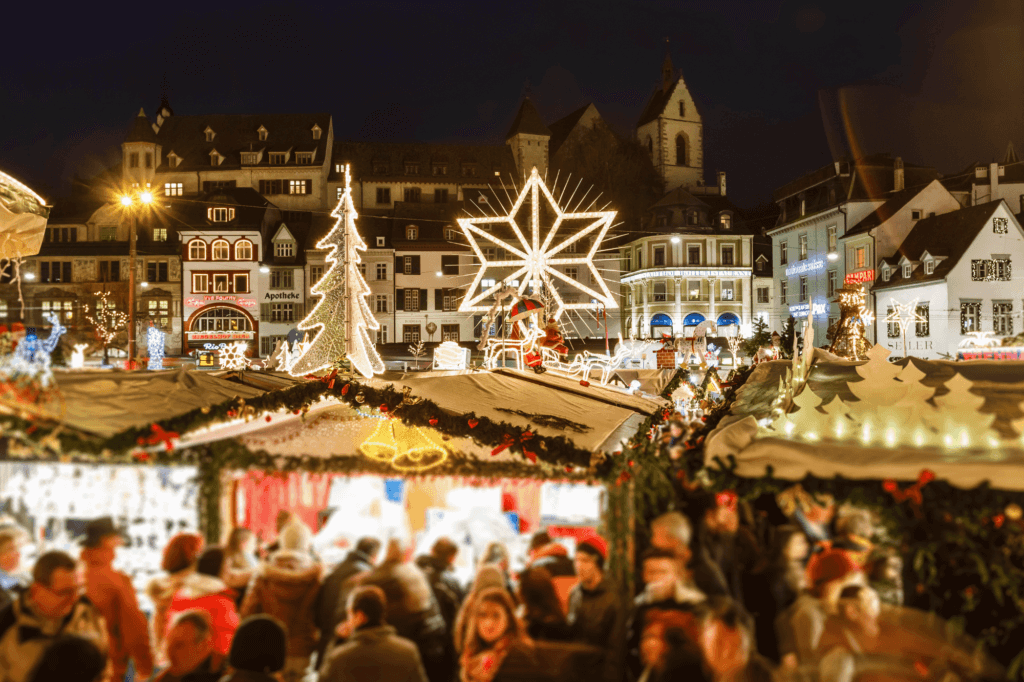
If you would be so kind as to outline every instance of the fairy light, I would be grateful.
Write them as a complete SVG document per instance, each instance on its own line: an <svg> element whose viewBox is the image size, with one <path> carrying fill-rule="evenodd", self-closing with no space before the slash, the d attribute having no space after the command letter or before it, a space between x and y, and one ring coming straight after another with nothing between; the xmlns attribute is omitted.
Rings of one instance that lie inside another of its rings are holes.
<svg viewBox="0 0 1024 682"><path fill-rule="evenodd" d="M356 227L357 213L352 199L350 165L345 165L345 188L332 215L337 219L331 231L316 244L318 249L327 250L326 259L332 266L312 288L311 293L320 297L314 309L299 323L298 328L307 331L318 329L316 337L305 347L289 369L291 376L303 376L329 368L347 356L354 369L367 378L383 372L385 367L367 330L379 330L379 325L366 300L370 290L359 270L361 259L359 253L367 248Z"/></svg>
<svg viewBox="0 0 1024 682"><path fill-rule="evenodd" d="M147 331L147 347L149 355L147 370L162 370L165 353L165 333L160 330L155 326L150 326Z"/></svg>
<svg viewBox="0 0 1024 682"><path fill-rule="evenodd" d="M500 290L506 280L519 280L518 292L521 296L531 285L535 293L545 286L557 305L550 316L558 320L566 310L585 310L597 307L618 308L617 303L594 264L594 258L615 216L616 211L563 212L535 168L506 216L457 219L480 264L480 268L469 287L459 310L463 312L487 312L491 307L480 303ZM589 270L600 291L596 291L551 266L556 265L578 265ZM585 294L587 303L566 303L552 283L552 277ZM509 267L517 268L513 274L483 290L481 285L488 268ZM540 207L541 194L557 217L541 244ZM566 220L593 220L590 224L554 245L557 233ZM502 260L487 260L477 238L489 241L516 257ZM510 225L519 243L514 245L496 236L481 226L495 224ZM570 257L564 255L569 247L590 234L596 234L592 246L586 254ZM531 203L529 219L530 239L525 236L516 218L528 197Z"/></svg>
<svg viewBox="0 0 1024 682"><path fill-rule="evenodd" d="M885 318L885 322L897 325L898 331L903 341L903 353L906 357L906 333L908 328L911 323L924 322L924 318L917 312L917 307L918 299L914 299L906 304L900 304L893 298L891 298L892 309Z"/></svg>

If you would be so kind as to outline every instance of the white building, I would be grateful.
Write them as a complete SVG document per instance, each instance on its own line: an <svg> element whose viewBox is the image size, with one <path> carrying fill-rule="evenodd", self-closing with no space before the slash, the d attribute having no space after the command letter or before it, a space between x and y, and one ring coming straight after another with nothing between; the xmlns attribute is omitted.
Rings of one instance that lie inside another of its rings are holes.
<svg viewBox="0 0 1024 682"><path fill-rule="evenodd" d="M264 241L266 248L260 260L258 293L260 305L259 356L266 357L273 353L278 341L286 339L304 317L306 292L310 289L306 286L305 249L309 224L295 222L290 225L283 223L268 226ZM309 338L316 336L314 331Z"/></svg>
<svg viewBox="0 0 1024 682"><path fill-rule="evenodd" d="M899 325L885 319L898 306L914 309L920 319L906 327L906 354L927 359L955 358L959 343L976 331L992 332L997 338L1021 333L1021 312L1024 308L1020 284L1012 279L1012 264L1024 262L1024 231L1003 199L919 220L900 245L896 256L880 259L873 289L877 337L897 356L903 356L903 339Z"/></svg>

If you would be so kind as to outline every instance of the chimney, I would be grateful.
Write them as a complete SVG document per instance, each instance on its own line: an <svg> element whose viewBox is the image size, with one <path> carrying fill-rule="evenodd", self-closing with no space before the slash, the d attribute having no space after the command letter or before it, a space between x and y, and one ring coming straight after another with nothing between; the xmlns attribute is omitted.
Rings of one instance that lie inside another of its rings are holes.
<svg viewBox="0 0 1024 682"><path fill-rule="evenodd" d="M901 157L896 157L894 161L894 192L902 191L905 187L904 165Z"/></svg>
<svg viewBox="0 0 1024 682"><path fill-rule="evenodd" d="M998 190L999 184L999 164L996 162L992 162L989 167L990 185L990 200L994 201L999 198Z"/></svg>
<svg viewBox="0 0 1024 682"><path fill-rule="evenodd" d="M726 172L720 171L718 174L718 182L719 192L721 196L726 196Z"/></svg>

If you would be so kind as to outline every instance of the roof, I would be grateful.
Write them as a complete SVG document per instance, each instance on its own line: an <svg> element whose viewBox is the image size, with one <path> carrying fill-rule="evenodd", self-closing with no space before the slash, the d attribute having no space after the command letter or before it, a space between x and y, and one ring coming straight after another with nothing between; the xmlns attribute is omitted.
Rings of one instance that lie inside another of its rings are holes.
<svg viewBox="0 0 1024 682"><path fill-rule="evenodd" d="M156 136L150 123L144 111L141 107L134 121L131 129L125 139L125 142L155 142Z"/></svg>
<svg viewBox="0 0 1024 682"><path fill-rule="evenodd" d="M325 113L301 113L297 114L217 114L194 116L171 116L164 121L156 135L156 141L162 145L163 157L156 172L241 168L241 152L264 152L258 164L247 164L246 167L270 167L270 152L293 152L285 164L275 164L273 168L306 167L297 164L295 152L314 152L313 166L321 166L325 160L332 115ZM224 159L219 166L211 167L210 154L215 149ZM168 165L167 156L172 152L182 160L173 169ZM263 142L259 138L259 127L267 129L267 139ZM312 129L318 125L322 132L319 140L314 139ZM211 143L205 140L207 127L215 133Z"/></svg>
<svg viewBox="0 0 1024 682"><path fill-rule="evenodd" d="M107 202L90 196L76 196L71 198L55 200L49 216L48 226L65 225L85 225L95 212Z"/></svg>
<svg viewBox="0 0 1024 682"><path fill-rule="evenodd" d="M770 237L755 236L752 241L752 261L754 264L754 277L772 277L773 273L772 242ZM764 263L764 270L757 270L757 264L760 258Z"/></svg>
<svg viewBox="0 0 1024 682"><path fill-rule="evenodd" d="M511 148L507 145L472 145L437 143L406 143L341 141L334 144L329 182L342 182L342 175L335 170L338 164L351 164L353 177L359 179L380 179L407 180L412 176L440 184L465 184L470 181L485 185L494 178L496 172L504 176L517 177L515 162ZM433 165L445 165L446 175L433 175ZM407 162L413 162L418 172L411 174L405 174ZM476 175L464 175L464 168L472 171Z"/></svg>
<svg viewBox="0 0 1024 682"><path fill-rule="evenodd" d="M551 138L549 146L550 154L554 155L577 126L590 108L594 106L591 102L554 122L550 126ZM597 112L595 107L595 115L600 116Z"/></svg>
<svg viewBox="0 0 1024 682"><path fill-rule="evenodd" d="M879 273L872 289L876 290L943 280L956 265L1004 200L996 200L919 220L900 246L896 255L880 261L895 266L903 256L913 261L918 260L925 251L942 259L937 262L932 274L927 275L922 267L913 268L910 278L904 278L901 268L893 267L889 281L884 281Z"/></svg>
<svg viewBox="0 0 1024 682"><path fill-rule="evenodd" d="M215 225L218 231L230 232L241 230L262 232L268 221L275 225L279 220L280 210L252 188L243 187L221 189L208 193L167 200L166 208L155 213L157 218L180 230L198 229L208 230ZM222 206L236 208L235 219L229 222L211 222L207 209Z"/></svg>
<svg viewBox="0 0 1024 682"><path fill-rule="evenodd" d="M507 140L518 134L526 134L535 135L552 136L552 132L548 128L543 122L539 113L529 97L526 97L521 104L514 120L505 138Z"/></svg>
<svg viewBox="0 0 1024 682"><path fill-rule="evenodd" d="M647 224L647 231L653 232L745 235L757 232L747 222L741 211L728 198L717 194L695 195L689 192L686 188L680 187L668 193L651 208L651 220ZM658 215L677 207L693 207L706 211L711 219L708 224L696 226L692 225L678 224L678 217L674 215L675 221L669 221L668 225L655 227ZM722 227L720 222L714 220L713 217L724 212L730 212L734 216L732 226L727 229Z"/></svg>
<svg viewBox="0 0 1024 682"><path fill-rule="evenodd" d="M674 88L678 81L673 81L667 89L662 86L658 86L651 95L637 123L637 128L649 122L657 119L663 112Z"/></svg>
<svg viewBox="0 0 1024 682"><path fill-rule="evenodd" d="M466 215L463 202L453 202L446 204L424 204L404 202L396 202L392 215L392 229L390 242L396 251L418 251L431 250L462 251L469 250L469 246L460 238L454 243L444 236L445 228L458 228L457 217ZM415 225L418 229L417 240L408 240L405 230L408 225Z"/></svg>
<svg viewBox="0 0 1024 682"><path fill-rule="evenodd" d="M302 246L307 244L311 225L311 222L293 221L286 221L276 222L266 225L262 234L264 247L261 259L262 263L273 266L303 266L306 261L306 249ZM286 227L295 239L296 246L291 256L285 257L278 256L272 245L272 239L282 227Z"/></svg>
<svg viewBox="0 0 1024 682"><path fill-rule="evenodd" d="M1011 140L1008 144L1002 163L1007 165L1012 163L1016 163L1019 161L1014 145Z"/></svg>
<svg viewBox="0 0 1024 682"><path fill-rule="evenodd" d="M882 224L897 213L924 190L928 185L904 189L892 194L888 200L846 232L845 237L866 233Z"/></svg>
<svg viewBox="0 0 1024 682"><path fill-rule="evenodd" d="M848 159L842 159L815 170L784 185L773 192L773 198L777 201L793 196L836 177L841 179L845 196L851 201L875 200L894 190L895 180L894 172L896 159L889 153L881 153L862 157L852 162ZM935 169L904 162L904 187L913 187L925 184L941 176Z"/></svg>
<svg viewBox="0 0 1024 682"><path fill-rule="evenodd" d="M1024 162L1016 162L1000 165L1003 172L998 178L998 184L1014 183L1015 184L1024 183ZM985 165L986 175L982 178L974 178L973 168L971 176L974 184L981 185L989 185L991 181L989 170L987 165Z"/></svg>

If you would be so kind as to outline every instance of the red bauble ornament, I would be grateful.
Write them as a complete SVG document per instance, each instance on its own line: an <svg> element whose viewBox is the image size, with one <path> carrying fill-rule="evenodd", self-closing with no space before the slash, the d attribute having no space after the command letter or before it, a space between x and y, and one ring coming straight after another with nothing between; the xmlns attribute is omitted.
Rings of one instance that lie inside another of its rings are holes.
<svg viewBox="0 0 1024 682"><path fill-rule="evenodd" d="M1001 528L1005 521L1005 517L1003 514L999 514L992 517L992 522L995 528L997 529Z"/></svg>
<svg viewBox="0 0 1024 682"><path fill-rule="evenodd" d="M272 417L270 415L266 415L265 417L265 421L267 422L271 422L272 421Z"/></svg>
<svg viewBox="0 0 1024 682"><path fill-rule="evenodd" d="M300 410L297 409L292 411L293 415L298 415L300 414Z"/></svg>
<svg viewBox="0 0 1024 682"><path fill-rule="evenodd" d="M475 419L469 419L467 423L471 429L476 427L479 423L479 421Z"/></svg>
<svg viewBox="0 0 1024 682"><path fill-rule="evenodd" d="M386 404L382 404L379 408L381 412L386 413L387 413L389 409L387 405Z"/></svg>
<svg viewBox="0 0 1024 682"><path fill-rule="evenodd" d="M234 410L230 410L228 411L227 412L227 416L232 418L236 416L236 412Z"/></svg>
<svg viewBox="0 0 1024 682"><path fill-rule="evenodd" d="M432 426L436 425L438 423L438 419L436 417L432 417L428 419L428 423Z"/></svg>
<svg viewBox="0 0 1024 682"><path fill-rule="evenodd" d="M590 385L589 381L585 380L580 380L580 385L585 387L589 387Z"/></svg>

